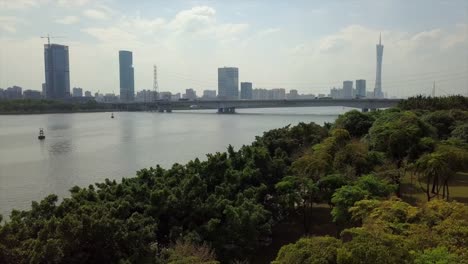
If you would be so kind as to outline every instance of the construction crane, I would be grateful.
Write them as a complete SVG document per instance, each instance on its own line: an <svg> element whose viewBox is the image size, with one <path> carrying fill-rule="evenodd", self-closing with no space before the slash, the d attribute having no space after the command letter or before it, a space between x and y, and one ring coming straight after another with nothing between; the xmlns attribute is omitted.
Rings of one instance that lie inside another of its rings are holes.
<svg viewBox="0 0 468 264"><path fill-rule="evenodd" d="M41 36L42 39L46 38L48 41L48 46L50 46L50 39L53 38L64 38L64 36L50 36L48 33L47 36Z"/></svg>

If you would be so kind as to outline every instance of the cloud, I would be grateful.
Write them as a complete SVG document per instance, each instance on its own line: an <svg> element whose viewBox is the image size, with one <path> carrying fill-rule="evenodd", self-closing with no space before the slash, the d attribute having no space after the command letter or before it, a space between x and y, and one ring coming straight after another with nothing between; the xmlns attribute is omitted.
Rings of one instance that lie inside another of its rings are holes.
<svg viewBox="0 0 468 264"><path fill-rule="evenodd" d="M198 6L187 10L183 10L177 13L172 19L166 20L162 18L144 18L139 16L133 17L124 16L111 27L95 28L83 30L87 33L96 33L98 30L102 32L114 32L118 30L134 37L134 39L141 39L148 36L153 37L151 40L164 38L164 42L169 46L187 42L189 37L191 41L195 41L196 38L201 39L216 39L220 41L227 41L236 40L237 36L247 31L249 25L245 23L218 23L215 16L216 12L214 8L206 6ZM97 34L91 34L102 42L109 41L104 37L98 37ZM108 34L105 36L113 36L113 34Z"/></svg>
<svg viewBox="0 0 468 264"><path fill-rule="evenodd" d="M264 30L263 30L257 33L259 34L256 34L260 37L264 37L280 32L280 28L269 28Z"/></svg>
<svg viewBox="0 0 468 264"><path fill-rule="evenodd" d="M21 19L20 21L18 18L10 16L0 16L0 30L5 31L11 33L15 33L16 31L16 27L18 23L21 23Z"/></svg>
<svg viewBox="0 0 468 264"><path fill-rule="evenodd" d="M88 28L81 30L84 32L89 34L90 35L103 42L110 42L119 43L125 41L132 41L136 40L136 36L135 35L121 29L117 27L111 27L107 28Z"/></svg>
<svg viewBox="0 0 468 264"><path fill-rule="evenodd" d="M79 17L75 16L68 16L55 20L56 23L61 24L68 25L77 23L79 21Z"/></svg>
<svg viewBox="0 0 468 264"><path fill-rule="evenodd" d="M83 13L86 17L97 20L106 20L110 19L110 17L109 13L104 10L94 9L88 9L83 12Z"/></svg>
<svg viewBox="0 0 468 264"><path fill-rule="evenodd" d="M187 10L180 11L175 17L169 24L169 25L173 30L183 32L196 32L206 28L208 26L214 22L214 17L216 13L215 9L211 7L205 6L196 6L191 9Z"/></svg>
<svg viewBox="0 0 468 264"><path fill-rule="evenodd" d="M92 1L90 0L56 0L58 4L58 5L66 7L70 7L83 6Z"/></svg>
<svg viewBox="0 0 468 264"><path fill-rule="evenodd" d="M165 20L161 18L149 19L142 18L138 16L139 17L124 17L121 22L121 26L125 28L132 29L135 31L140 32L144 34L152 34L159 31L163 29L166 24Z"/></svg>
<svg viewBox="0 0 468 264"><path fill-rule="evenodd" d="M9 9L24 9L37 6L44 1L32 0L0 0L0 10Z"/></svg>

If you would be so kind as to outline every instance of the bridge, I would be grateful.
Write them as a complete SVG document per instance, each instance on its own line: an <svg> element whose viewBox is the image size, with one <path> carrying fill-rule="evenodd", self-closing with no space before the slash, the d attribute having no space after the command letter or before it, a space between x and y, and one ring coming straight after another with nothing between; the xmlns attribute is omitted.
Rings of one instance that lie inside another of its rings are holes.
<svg viewBox="0 0 468 264"><path fill-rule="evenodd" d="M149 103L132 103L120 104L114 105L119 109L130 108L136 110L152 110L162 112L171 112L174 110L192 110L215 109L220 113L235 113L235 109L256 108L268 108L291 107L315 107L340 106L358 108L365 112L377 109L393 107L397 105L402 99L332 99L325 98L321 99L297 99L275 100L184 100L174 101L160 100Z"/></svg>

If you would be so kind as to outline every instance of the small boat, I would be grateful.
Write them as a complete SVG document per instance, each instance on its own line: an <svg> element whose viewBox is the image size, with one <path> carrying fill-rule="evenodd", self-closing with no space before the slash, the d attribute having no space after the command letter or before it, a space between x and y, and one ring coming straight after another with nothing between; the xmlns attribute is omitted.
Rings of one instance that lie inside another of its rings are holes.
<svg viewBox="0 0 468 264"><path fill-rule="evenodd" d="M111 115L111 118L114 118L113 112Z"/></svg>
<svg viewBox="0 0 468 264"><path fill-rule="evenodd" d="M39 133L38 139L41 140L45 139L45 137L44 133L43 128L40 128Z"/></svg>

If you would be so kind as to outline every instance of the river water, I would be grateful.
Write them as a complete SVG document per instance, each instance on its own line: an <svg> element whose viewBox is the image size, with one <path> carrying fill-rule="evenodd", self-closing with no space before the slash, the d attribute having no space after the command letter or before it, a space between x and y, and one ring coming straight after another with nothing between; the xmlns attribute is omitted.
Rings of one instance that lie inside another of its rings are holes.
<svg viewBox="0 0 468 264"><path fill-rule="evenodd" d="M115 118L111 120L110 113L86 113L0 116L0 213L7 217L12 209L28 209L33 201L37 201L52 193L63 197L68 195L68 190L75 185L84 186L102 181L106 178L119 180L123 177L133 177L137 170L158 164L167 168L176 162L184 163L197 157L204 160L205 154L225 150L229 143L237 149L244 144L250 144L257 136L268 130L302 122L314 122L318 124L334 121L338 115L351 109L340 107L314 108L244 109L233 115L217 115L213 110L187 111L168 113L142 112L114 112ZM44 128L46 139L42 141L37 140L39 128Z"/></svg>

